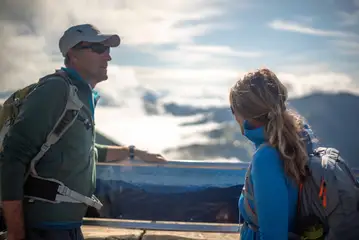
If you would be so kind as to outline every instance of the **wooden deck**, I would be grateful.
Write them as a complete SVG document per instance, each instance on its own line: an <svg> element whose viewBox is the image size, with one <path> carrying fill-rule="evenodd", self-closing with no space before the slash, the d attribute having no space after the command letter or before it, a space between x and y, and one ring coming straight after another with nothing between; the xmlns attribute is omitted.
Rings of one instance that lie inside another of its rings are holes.
<svg viewBox="0 0 359 240"><path fill-rule="evenodd" d="M135 230L114 228L91 226L82 226L83 233L86 240L205 240L203 239L210 240L239 240L239 234L233 233L213 233L191 232L181 232L167 231Z"/></svg>

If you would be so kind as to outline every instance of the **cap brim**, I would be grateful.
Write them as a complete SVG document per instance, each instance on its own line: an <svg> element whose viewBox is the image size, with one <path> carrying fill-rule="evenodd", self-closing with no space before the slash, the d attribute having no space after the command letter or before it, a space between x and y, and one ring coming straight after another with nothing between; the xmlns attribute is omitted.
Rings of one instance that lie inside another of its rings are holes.
<svg viewBox="0 0 359 240"><path fill-rule="evenodd" d="M88 38L84 41L95 43L102 43L107 46L112 47L117 47L120 45L121 41L120 37L118 35L114 34L101 34L90 38Z"/></svg>

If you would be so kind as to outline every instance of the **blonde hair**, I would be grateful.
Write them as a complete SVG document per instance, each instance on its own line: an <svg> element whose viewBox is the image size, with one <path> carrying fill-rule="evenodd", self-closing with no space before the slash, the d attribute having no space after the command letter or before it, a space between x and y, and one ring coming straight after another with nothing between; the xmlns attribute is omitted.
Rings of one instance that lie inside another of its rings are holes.
<svg viewBox="0 0 359 240"><path fill-rule="evenodd" d="M252 119L264 124L266 137L269 143L278 150L284 165L284 169L287 175L291 177L299 184L302 179L305 175L305 166L308 156L304 143L299 134L303 127L303 121L299 115L286 109L285 103L287 99L287 90L274 73L268 69L263 68L253 72L248 73L231 88L230 95L231 108L234 112L244 119L248 120Z"/></svg>

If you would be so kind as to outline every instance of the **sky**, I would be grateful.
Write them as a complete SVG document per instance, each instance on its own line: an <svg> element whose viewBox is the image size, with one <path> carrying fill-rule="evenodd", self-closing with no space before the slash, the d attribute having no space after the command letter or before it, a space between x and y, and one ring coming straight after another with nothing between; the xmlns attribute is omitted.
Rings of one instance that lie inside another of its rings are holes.
<svg viewBox="0 0 359 240"><path fill-rule="evenodd" d="M58 41L65 29L75 24L92 23L104 33L118 33L122 39L121 47L111 50L112 60L109 66L109 79L97 87L103 96L108 97L118 104L127 105L126 117L143 121L143 113L139 108L139 87L159 92L168 92L167 101L206 105L219 105L228 104L228 90L246 72L262 67L270 67L289 88L290 97L299 97L318 90L333 92L344 91L359 94L359 0L304 0L300 1L270 0L104 0L67 0L57 1L35 0L31 1L13 0L0 0L0 83L3 90L9 90L24 86L35 81L40 77L62 66L63 60L58 48ZM114 126L108 119L109 109L99 109L98 126L113 135L112 129L106 126ZM123 131L131 131L135 129L133 124L124 125ZM177 126L177 120L172 120L163 125ZM171 128L174 135L179 133Z"/></svg>
<svg viewBox="0 0 359 240"><path fill-rule="evenodd" d="M153 0L149 1L139 0L80 0L76 1L66 0L59 2L37 0L27 3L20 0L1 0L5 5L0 21L2 26L2 43L6 46L1 48L3 71L8 73L2 79L5 88L24 85L38 76L61 66L62 58L58 49L58 39L66 28L74 24L91 23L98 27L103 32L120 34L122 41L121 47L112 50L111 73L116 76L116 80L110 80L103 88L115 85L130 86L138 84L155 89L179 87L193 89L194 94L201 95L201 92L214 91L213 86L228 88L237 79L246 72L264 66L271 68L289 84L295 84L296 94L305 94L313 88L328 90L335 88L352 91L353 85L357 86L359 69L359 0L312 0L296 1L272 0Z"/></svg>

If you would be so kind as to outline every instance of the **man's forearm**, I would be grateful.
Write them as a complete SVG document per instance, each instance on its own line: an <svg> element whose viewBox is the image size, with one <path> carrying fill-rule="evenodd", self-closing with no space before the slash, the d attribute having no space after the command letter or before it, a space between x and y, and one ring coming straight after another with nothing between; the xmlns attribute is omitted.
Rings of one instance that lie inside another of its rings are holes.
<svg viewBox="0 0 359 240"><path fill-rule="evenodd" d="M107 162L116 161L122 161L128 159L129 155L129 148L126 146L107 146L106 157L105 161Z"/></svg>
<svg viewBox="0 0 359 240"><path fill-rule="evenodd" d="M25 232L24 225L23 212L22 201L18 200L13 200L15 201L4 201L2 202L2 206L4 214L5 222L6 222L8 238L10 239L19 240L25 239Z"/></svg>
<svg viewBox="0 0 359 240"><path fill-rule="evenodd" d="M98 162L102 162L121 161L127 159L129 156L129 149L127 146L107 145L97 144L96 142L95 147L97 148L98 154Z"/></svg>
<svg viewBox="0 0 359 240"><path fill-rule="evenodd" d="M105 145L98 144L96 144L96 149L97 147L99 157L98 161L100 162L104 162L121 161L128 159L130 155L128 146ZM134 153L135 157L142 158L146 155L146 151L134 148Z"/></svg>

